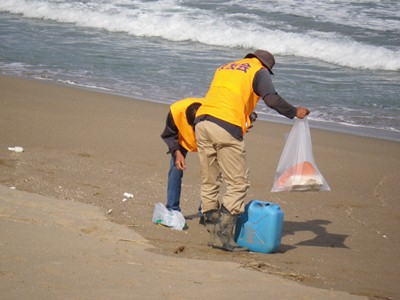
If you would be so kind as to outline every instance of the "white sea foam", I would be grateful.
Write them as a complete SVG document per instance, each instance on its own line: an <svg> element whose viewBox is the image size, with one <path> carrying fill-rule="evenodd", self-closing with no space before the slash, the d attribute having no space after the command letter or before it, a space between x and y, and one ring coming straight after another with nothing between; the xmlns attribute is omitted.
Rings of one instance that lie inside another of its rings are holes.
<svg viewBox="0 0 400 300"><path fill-rule="evenodd" d="M192 41L210 45L249 49L264 48L278 55L289 55L315 59L334 64L351 68L396 71L400 70L400 52L399 47L384 46L361 42L337 32L310 30L301 31L297 30L290 31L281 24L263 17L264 13L281 13L311 18L316 24L329 22L359 28L373 29L379 31L390 30L400 32L400 20L398 4L393 4L392 10L385 10L379 2L371 8L358 11L350 9L347 0L335 1L336 6L329 2L308 0L266 1L231 1L220 6L236 5L238 12L227 14L193 5L189 6L181 1L132 1L114 0L92 1L20 0L1 0L0 11L6 11L16 14L21 14L25 17L45 19L65 23L71 23L83 27L104 29L113 32L121 32L140 37L158 37L172 41ZM372 3L375 1L352 1L358 4ZM313 8L311 17L309 8Z"/></svg>
<svg viewBox="0 0 400 300"><path fill-rule="evenodd" d="M380 31L394 30L400 33L400 1L366 0L339 0L333 1L319 0L276 0L264 1L261 7L259 1L238 0L233 2L237 2L244 6L250 7L258 11L260 10L266 13L282 13L294 16L310 18L318 22L325 23L327 22L349 26Z"/></svg>
<svg viewBox="0 0 400 300"><path fill-rule="evenodd" d="M340 124L340 128L349 128L371 134L371 129L400 141L400 120L398 98L399 92L400 27L396 25L400 15L392 9L400 7L393 1L355 1L281 0L277 1L245 0L217 1L175 0L142 1L136 0L0 0L0 45L0 73L57 82L169 104L182 97L203 95L207 90L212 73L221 62L244 55L249 49L266 48L278 56L273 81L280 94L295 106L305 106L311 109L310 120L328 128ZM291 121L279 116L260 101L257 109L261 118Z"/></svg>

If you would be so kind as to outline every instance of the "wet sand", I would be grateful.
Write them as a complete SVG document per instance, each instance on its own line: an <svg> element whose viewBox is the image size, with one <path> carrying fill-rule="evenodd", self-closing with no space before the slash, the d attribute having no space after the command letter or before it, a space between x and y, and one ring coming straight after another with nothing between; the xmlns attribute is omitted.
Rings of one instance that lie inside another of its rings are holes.
<svg viewBox="0 0 400 300"><path fill-rule="evenodd" d="M277 202L285 213L281 250L274 254L245 253L235 254L209 248L206 244L208 236L196 215L199 199L199 171L197 153L188 154L188 168L185 172L181 207L185 216L194 216L188 222L189 230L177 231L155 225L150 220L156 202L165 202L167 175L169 160L166 146L160 138L168 109L166 105L37 81L0 77L1 98L0 102L0 185L65 201L87 203L99 209L110 222L122 225L147 240L151 247L145 251L166 257L206 261L213 265L217 261L230 262L262 275L271 274L307 286L384 299L400 299L400 289L398 285L400 256L399 252L400 190L400 143L314 129L311 130L316 164L333 191L327 192L297 193L271 193L275 170L284 144L284 135L292 128L287 125L258 121L246 137L251 187L246 201L254 199ZM16 153L7 149L16 146L24 147L24 152ZM125 192L131 193L134 197L123 201Z"/></svg>

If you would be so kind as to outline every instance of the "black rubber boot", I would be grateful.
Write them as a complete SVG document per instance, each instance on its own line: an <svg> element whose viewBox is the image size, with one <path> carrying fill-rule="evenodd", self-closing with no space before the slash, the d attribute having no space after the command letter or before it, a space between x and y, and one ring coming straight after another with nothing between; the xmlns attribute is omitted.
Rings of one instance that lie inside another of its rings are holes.
<svg viewBox="0 0 400 300"><path fill-rule="evenodd" d="M214 240L213 247L216 248L231 252L241 252L248 251L248 248L240 246L234 241L234 230L238 215L231 215L222 205L221 211L221 215L219 220L215 228L217 238Z"/></svg>
<svg viewBox="0 0 400 300"><path fill-rule="evenodd" d="M218 211L216 210L212 210L207 212L206 212L202 215L204 215L204 225L209 233L209 240L207 244L209 246L213 246L217 238L215 232L216 225L220 217L220 215Z"/></svg>

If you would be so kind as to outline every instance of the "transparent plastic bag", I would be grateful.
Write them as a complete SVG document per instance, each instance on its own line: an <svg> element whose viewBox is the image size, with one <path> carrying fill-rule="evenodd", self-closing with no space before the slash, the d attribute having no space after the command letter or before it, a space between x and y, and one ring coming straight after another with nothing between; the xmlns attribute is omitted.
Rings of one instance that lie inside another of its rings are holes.
<svg viewBox="0 0 400 300"><path fill-rule="evenodd" d="M184 227L186 223L185 219L181 212L173 210L169 210L161 203L156 203L155 206L152 219L152 222L157 224L161 224L165 226L170 227L176 230L183 230Z"/></svg>
<svg viewBox="0 0 400 300"><path fill-rule="evenodd" d="M279 161L275 176L273 188L272 188L271 192L291 191L326 191L331 189L317 167L314 160L311 138L307 117L303 119L296 119L295 123L287 138L282 154Z"/></svg>

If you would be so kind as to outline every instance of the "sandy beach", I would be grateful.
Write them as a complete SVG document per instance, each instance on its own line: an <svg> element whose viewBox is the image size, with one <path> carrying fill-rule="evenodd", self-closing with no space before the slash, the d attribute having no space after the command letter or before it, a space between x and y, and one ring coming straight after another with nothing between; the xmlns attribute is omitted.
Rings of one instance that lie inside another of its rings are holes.
<svg viewBox="0 0 400 300"><path fill-rule="evenodd" d="M321 130L311 129L315 161L332 190L328 192L286 193L271 193L275 171L284 145L284 136L292 126L258 121L245 138L247 149L251 187L246 201L254 199L277 202L285 213L281 248L276 254L244 253L228 253L207 247L208 234L196 215L200 188L198 158L194 152L188 155L188 167L185 172L181 204L184 215L188 217L188 230L178 231L153 224L151 220L155 202L165 203L169 158L166 146L160 137L169 107L163 104L139 100L44 82L5 77L0 77L0 180L2 200L5 204L12 196L13 189L35 195L45 196L51 208L51 199L63 205L58 212L76 208L77 203L93 206L105 221L125 229L126 240L145 240L146 246L126 242L116 250L119 254L128 251L130 247L137 247L151 259L162 257L161 265L185 264L185 268L203 269L194 282L210 272L204 265L220 270L219 276L227 276L226 281L219 279L219 287L240 283L241 276L247 277L242 289L257 289L251 282L262 284L264 278L279 278L275 281L264 281L292 291L296 296L298 286L329 292L337 299L345 299L345 295L366 296L372 299L400 299L400 259L399 244L400 203L400 143ZM16 281L7 275L13 263L1 263L0 275L8 280L0 280L0 289L9 292L10 299L36 299L26 294L12 294ZM9 224L11 212L16 215L18 210L1 205L0 228L14 228L19 235L23 234ZM186 294L168 294L166 299L188 299L190 289L204 290L213 285L210 279L196 287L185 285ZM0 230L2 242L10 245L19 243L9 231ZM91 237L91 230L99 225L85 224L83 235ZM14 264L29 263L31 254L27 251L23 260L15 260ZM328 299L326 294L314 294L308 299ZM122 280L118 283L129 293L131 286ZM7 149L16 146L23 147L24 152L18 153ZM224 298L234 299L240 289L236 289ZM76 285L77 295L81 286L83 300L85 285ZM151 296L167 295L164 288ZM124 193L129 193L134 196L124 201ZM64 222L61 227L73 226L73 222ZM257 295L266 295L269 289L265 288ZM126 281L130 270L123 269ZM168 280L163 277L154 277L157 281ZM173 275L172 269L162 271ZM19 215L18 220L30 217ZM98 268L105 266L99 261ZM111 232L105 240L111 239ZM61 295L61 288L55 295Z"/></svg>

